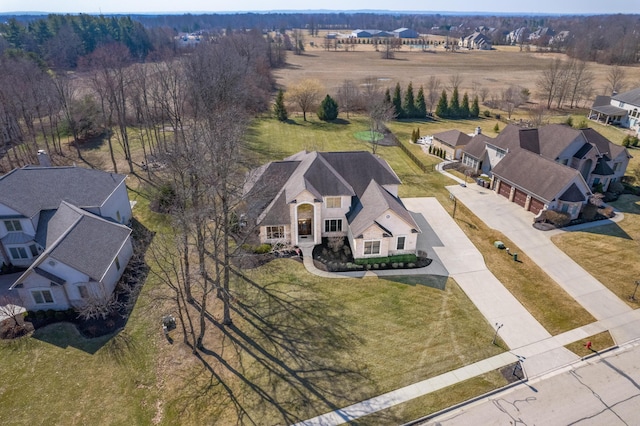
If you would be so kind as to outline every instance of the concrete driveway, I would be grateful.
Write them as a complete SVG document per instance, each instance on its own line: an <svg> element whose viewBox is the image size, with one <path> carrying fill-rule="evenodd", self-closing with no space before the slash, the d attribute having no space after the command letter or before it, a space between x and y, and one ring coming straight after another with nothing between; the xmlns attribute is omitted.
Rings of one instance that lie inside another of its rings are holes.
<svg viewBox="0 0 640 426"><path fill-rule="evenodd" d="M472 184L465 187L456 184L446 188L460 201L489 226L501 232L522 250L572 297L598 320L612 319L629 313L632 309L552 243L551 238L556 232L541 231L532 227L533 215L514 203L488 189ZM616 327L610 331L618 344L640 336L636 323L631 327Z"/></svg>

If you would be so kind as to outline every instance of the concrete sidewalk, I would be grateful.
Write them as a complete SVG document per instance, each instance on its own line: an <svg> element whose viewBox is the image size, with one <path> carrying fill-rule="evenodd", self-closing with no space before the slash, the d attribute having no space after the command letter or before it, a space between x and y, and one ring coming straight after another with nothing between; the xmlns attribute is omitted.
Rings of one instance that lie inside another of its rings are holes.
<svg viewBox="0 0 640 426"><path fill-rule="evenodd" d="M474 184L467 187L456 185L448 186L447 189L489 226L501 232L522 250L572 297L598 320L605 320L632 311L632 309L551 242L551 236L558 232L547 232L538 230L532 227L533 216L516 204L510 202L489 189ZM611 332L617 343L640 337L640 329L630 337L628 329L613 328Z"/></svg>

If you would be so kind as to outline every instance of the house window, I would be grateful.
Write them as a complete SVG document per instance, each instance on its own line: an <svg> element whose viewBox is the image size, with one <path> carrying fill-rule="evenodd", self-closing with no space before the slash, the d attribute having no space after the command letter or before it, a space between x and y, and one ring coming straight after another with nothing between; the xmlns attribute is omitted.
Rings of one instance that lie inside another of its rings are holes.
<svg viewBox="0 0 640 426"><path fill-rule="evenodd" d="M325 201L327 209L328 208L341 208L341 197L326 197Z"/></svg>
<svg viewBox="0 0 640 426"><path fill-rule="evenodd" d="M89 297L89 293L87 288L85 285L81 285L77 287L81 298L84 299L88 299Z"/></svg>
<svg viewBox="0 0 640 426"><path fill-rule="evenodd" d="M11 247L9 249L12 259L16 260L23 259L28 259L29 257L25 248L23 247Z"/></svg>
<svg viewBox="0 0 640 426"><path fill-rule="evenodd" d="M502 158L506 155L506 151L498 148L496 150L496 157L501 158Z"/></svg>
<svg viewBox="0 0 640 426"><path fill-rule="evenodd" d="M115 265L118 271L120 270L120 265L119 260L116 256L115 261Z"/></svg>
<svg viewBox="0 0 640 426"><path fill-rule="evenodd" d="M38 256L38 252L37 248L35 244L33 244L29 246L29 247L32 257L36 257Z"/></svg>
<svg viewBox="0 0 640 426"><path fill-rule="evenodd" d="M397 239L397 245L396 249L399 250L403 250L405 249L405 245L406 237L404 236L399 236Z"/></svg>
<svg viewBox="0 0 640 426"><path fill-rule="evenodd" d="M342 220L340 219L332 219L330 220L325 220L325 232L338 232L342 231Z"/></svg>
<svg viewBox="0 0 640 426"><path fill-rule="evenodd" d="M19 220L5 220L4 223L6 228L8 232L21 232L23 229Z"/></svg>
<svg viewBox="0 0 640 426"><path fill-rule="evenodd" d="M613 171L616 172L618 171L620 164L621 163L614 163L613 167Z"/></svg>
<svg viewBox="0 0 640 426"><path fill-rule="evenodd" d="M121 216L119 211L117 211L116 214L117 222L122 223L122 221Z"/></svg>
<svg viewBox="0 0 640 426"><path fill-rule="evenodd" d="M365 241L364 244L364 255L373 255L380 254L380 242L381 241L378 240L374 241Z"/></svg>
<svg viewBox="0 0 640 426"><path fill-rule="evenodd" d="M594 178L593 182L593 186L595 186L599 184L600 182L600 178L596 177L597 178Z"/></svg>
<svg viewBox="0 0 640 426"><path fill-rule="evenodd" d="M54 303L54 299L53 299L51 291L47 290L32 290L31 293L34 300L36 304L50 304Z"/></svg>
<svg viewBox="0 0 640 426"><path fill-rule="evenodd" d="M266 229L267 235L267 239L279 239L284 238L285 235L284 230L284 226L267 226Z"/></svg>

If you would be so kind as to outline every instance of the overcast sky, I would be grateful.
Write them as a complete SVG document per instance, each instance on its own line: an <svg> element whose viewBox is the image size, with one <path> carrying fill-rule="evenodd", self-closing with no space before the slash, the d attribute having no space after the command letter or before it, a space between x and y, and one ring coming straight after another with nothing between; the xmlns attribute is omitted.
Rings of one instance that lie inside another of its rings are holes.
<svg viewBox="0 0 640 426"><path fill-rule="evenodd" d="M140 13L167 12L171 13L192 12L266 11L287 10L360 10L364 9L375 10L416 11L429 12L436 11L469 12L530 13L598 14L609 13L640 13L640 1L636 0L489 0L482 1L474 0L450 0L444 1L422 0L406 0L395 2L387 0L322 0L318 2L294 0L167 0L97 0L0 0L0 12L27 12L31 11L61 13Z"/></svg>

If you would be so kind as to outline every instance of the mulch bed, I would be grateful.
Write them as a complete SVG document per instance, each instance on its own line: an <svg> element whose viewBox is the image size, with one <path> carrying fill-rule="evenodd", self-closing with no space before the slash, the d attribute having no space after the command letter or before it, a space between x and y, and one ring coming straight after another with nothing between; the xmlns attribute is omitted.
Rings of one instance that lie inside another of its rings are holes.
<svg viewBox="0 0 640 426"><path fill-rule="evenodd" d="M17 316L18 321L18 325L16 327L15 321L10 318L0 322L0 339L13 339L21 337L28 334L34 330L33 325L29 322L24 321L22 314Z"/></svg>

